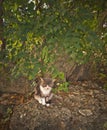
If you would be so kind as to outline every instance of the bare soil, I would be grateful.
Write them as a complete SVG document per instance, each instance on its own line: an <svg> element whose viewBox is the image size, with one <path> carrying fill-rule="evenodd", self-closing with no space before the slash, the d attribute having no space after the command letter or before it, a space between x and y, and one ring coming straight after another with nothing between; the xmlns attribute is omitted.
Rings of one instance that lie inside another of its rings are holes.
<svg viewBox="0 0 107 130"><path fill-rule="evenodd" d="M29 98L25 98L24 94L18 94L14 92L12 93L1 93L0 98L0 121L1 121L0 125L0 130L56 130L106 130L107 128L107 91L104 90L99 86L91 81L85 81L81 82L77 82L70 84L68 93L63 92L59 92L55 94L54 95L51 105L48 107L42 105L37 102L33 97Z"/></svg>

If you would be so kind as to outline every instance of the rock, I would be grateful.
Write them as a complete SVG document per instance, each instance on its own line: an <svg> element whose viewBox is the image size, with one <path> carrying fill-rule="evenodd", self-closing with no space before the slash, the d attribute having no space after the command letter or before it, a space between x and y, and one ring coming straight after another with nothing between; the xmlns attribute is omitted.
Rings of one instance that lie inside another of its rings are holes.
<svg viewBox="0 0 107 130"><path fill-rule="evenodd" d="M92 111L89 109L81 109L83 110L79 110L79 113L84 116L89 116L93 115Z"/></svg>
<svg viewBox="0 0 107 130"><path fill-rule="evenodd" d="M98 130L102 130L104 125L107 120L107 92L100 91L100 89L96 88L91 88L91 86L87 87L77 85L70 88L70 92L66 94L64 92L62 93L55 94L49 107L43 106L33 99L27 102L20 105L16 106L11 117L10 124L10 130Z"/></svg>
<svg viewBox="0 0 107 130"><path fill-rule="evenodd" d="M70 130L71 114L70 110L67 108L61 107L63 108L59 108L56 106L51 106L49 107L43 106L39 104L35 104L35 101L32 101L28 104L24 104L17 107L16 108L14 111L12 118L11 117L10 128L12 130L21 130L23 127L23 130L53 130L57 129L55 130Z"/></svg>

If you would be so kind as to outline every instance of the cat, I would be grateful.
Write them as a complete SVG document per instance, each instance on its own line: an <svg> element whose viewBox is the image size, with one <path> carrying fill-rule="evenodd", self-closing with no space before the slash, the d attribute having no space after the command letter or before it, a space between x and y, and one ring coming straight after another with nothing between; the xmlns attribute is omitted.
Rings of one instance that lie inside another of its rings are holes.
<svg viewBox="0 0 107 130"><path fill-rule="evenodd" d="M40 82L37 86L34 91L34 99L36 99L40 104L48 106L50 105L50 102L53 96L52 89L54 86L55 79L52 80L51 78L40 78Z"/></svg>

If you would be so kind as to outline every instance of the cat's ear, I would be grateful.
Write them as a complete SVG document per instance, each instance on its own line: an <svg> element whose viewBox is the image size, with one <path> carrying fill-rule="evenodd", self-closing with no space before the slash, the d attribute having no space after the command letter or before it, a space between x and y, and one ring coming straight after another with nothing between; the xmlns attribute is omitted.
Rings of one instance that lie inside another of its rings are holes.
<svg viewBox="0 0 107 130"><path fill-rule="evenodd" d="M40 77L41 82L44 82L44 79Z"/></svg>
<svg viewBox="0 0 107 130"><path fill-rule="evenodd" d="M52 82L55 83L56 81L56 79L53 79Z"/></svg>

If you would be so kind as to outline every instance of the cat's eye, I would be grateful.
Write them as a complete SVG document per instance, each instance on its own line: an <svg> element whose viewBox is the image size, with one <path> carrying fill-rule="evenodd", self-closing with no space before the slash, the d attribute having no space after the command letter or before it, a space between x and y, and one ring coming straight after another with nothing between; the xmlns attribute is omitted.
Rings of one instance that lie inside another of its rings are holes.
<svg viewBox="0 0 107 130"><path fill-rule="evenodd" d="M43 84L43 87L46 87L47 85L48 84Z"/></svg>

